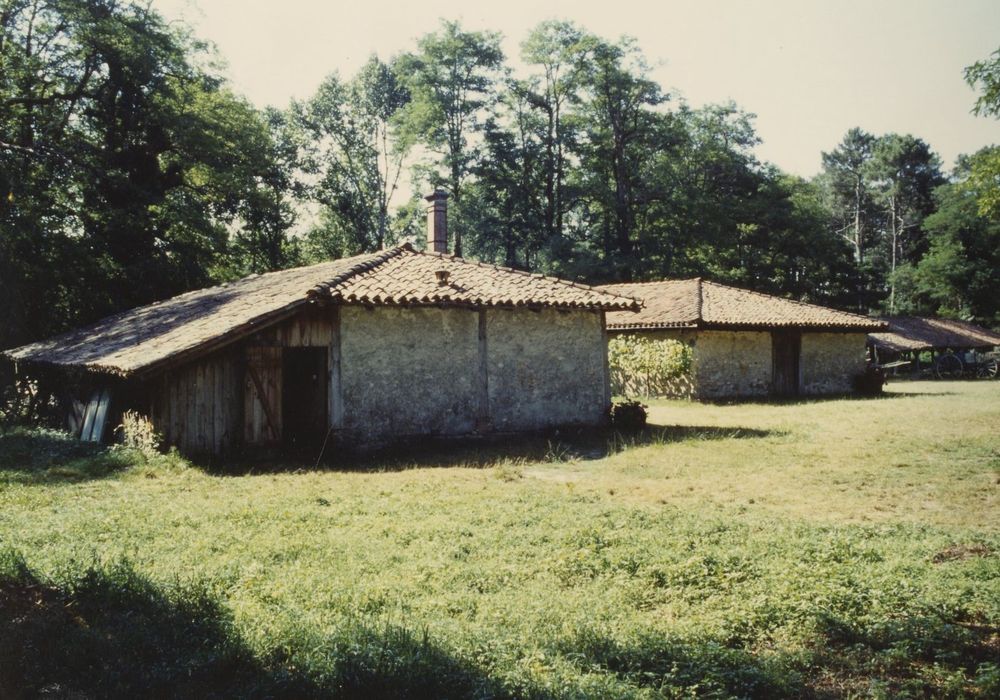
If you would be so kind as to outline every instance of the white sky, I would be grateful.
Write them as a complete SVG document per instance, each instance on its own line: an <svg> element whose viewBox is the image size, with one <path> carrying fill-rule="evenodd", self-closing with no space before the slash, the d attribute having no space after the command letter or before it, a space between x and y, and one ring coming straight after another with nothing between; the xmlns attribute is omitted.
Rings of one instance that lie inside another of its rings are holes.
<svg viewBox="0 0 1000 700"><path fill-rule="evenodd" d="M911 133L928 141L950 168L956 156L1000 141L1000 121L969 115L976 94L962 81L962 69L1000 47L1000 0L759 0L702 2L610 0L503 0L488 2L421 0L397 2L386 0L152 0L168 19L184 19L195 27L197 35L215 43L236 88L258 105L285 106L292 97L309 97L324 76L335 70L348 77L374 52L384 58L414 48L416 38L436 28L440 18L459 19L465 28L501 31L510 65L518 66L519 43L538 22L549 18L568 19L605 38L633 35L654 67L654 77L666 88L681 94L694 106L734 99L740 107L757 114L756 127L763 141L757 155L793 173L809 177L820 169L820 151L832 149L854 125L876 133Z"/></svg>

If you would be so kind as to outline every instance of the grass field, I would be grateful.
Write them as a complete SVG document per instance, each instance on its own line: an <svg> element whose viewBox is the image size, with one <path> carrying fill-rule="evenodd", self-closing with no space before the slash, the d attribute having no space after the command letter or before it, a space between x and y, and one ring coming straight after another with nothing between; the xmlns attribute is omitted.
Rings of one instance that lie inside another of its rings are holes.
<svg viewBox="0 0 1000 700"><path fill-rule="evenodd" d="M905 696L997 697L1000 682L1000 382L913 382L892 385L886 398L722 405L654 401L649 431L634 437L564 434L503 445L463 446L342 461L326 469L242 467L226 474L169 456L148 459L122 451L97 452L48 432L15 430L0 435L0 697L66 696L486 697Z"/></svg>

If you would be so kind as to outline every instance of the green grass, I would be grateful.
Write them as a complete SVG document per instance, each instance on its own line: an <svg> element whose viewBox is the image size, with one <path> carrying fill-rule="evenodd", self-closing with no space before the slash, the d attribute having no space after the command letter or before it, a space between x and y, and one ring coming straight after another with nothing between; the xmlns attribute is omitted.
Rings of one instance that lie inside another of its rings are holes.
<svg viewBox="0 0 1000 700"><path fill-rule="evenodd" d="M0 697L50 692L81 696L462 697L996 696L1000 685L1000 382L894 384L887 398L728 405L653 402L650 429L635 437L565 434L499 444L459 445L339 460L322 471L301 465L228 465L228 471L200 468L172 455L147 459L125 452L98 452L50 433L16 430L0 436L0 623Z"/></svg>

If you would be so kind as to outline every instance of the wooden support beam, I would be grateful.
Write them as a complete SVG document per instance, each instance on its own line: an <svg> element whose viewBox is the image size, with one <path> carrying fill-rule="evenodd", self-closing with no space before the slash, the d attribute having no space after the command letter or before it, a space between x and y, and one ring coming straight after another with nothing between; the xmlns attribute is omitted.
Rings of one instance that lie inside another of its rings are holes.
<svg viewBox="0 0 1000 700"><path fill-rule="evenodd" d="M344 411L342 377L341 338L342 334L341 317L341 306L332 306L331 313L331 334L329 346L328 371L329 379L327 399L328 403L328 421L330 430L341 430L344 426Z"/></svg>
<svg viewBox="0 0 1000 700"><path fill-rule="evenodd" d="M476 431L484 432L490 429L491 420L489 402L489 375L487 325L487 311L484 307L478 310L478 409L476 421Z"/></svg>
<svg viewBox="0 0 1000 700"><path fill-rule="evenodd" d="M272 407L267 399L267 395L264 390L263 384L257 372L257 370L252 363L247 363L247 371L254 385L257 395L258 400L264 411L267 422L274 440L280 440L281 436L277 428L277 422L276 418L273 414Z"/></svg>
<svg viewBox="0 0 1000 700"><path fill-rule="evenodd" d="M602 358L603 384L604 403L606 408L610 407L612 399L611 392L610 375L610 371L608 355L608 338L606 316L606 312L602 310L597 312L600 314Z"/></svg>

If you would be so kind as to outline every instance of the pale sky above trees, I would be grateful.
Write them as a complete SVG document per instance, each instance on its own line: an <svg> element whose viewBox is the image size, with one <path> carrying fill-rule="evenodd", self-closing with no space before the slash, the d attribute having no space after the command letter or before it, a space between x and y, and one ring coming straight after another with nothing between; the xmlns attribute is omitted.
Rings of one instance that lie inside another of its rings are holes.
<svg viewBox="0 0 1000 700"><path fill-rule="evenodd" d="M833 149L847 130L855 125L872 132L911 133L929 142L949 168L956 156L1000 141L1000 122L969 114L976 95L962 80L962 69L1000 47L1000 3L995 0L838 0L834 2L795 0L688 2L661 1L507 0L501 2L364 0L352 3L325 0L154 0L154 5L169 18L182 18L194 25L199 36L216 44L236 87L258 105L286 106L290 98L311 96L324 76L337 69L345 77L357 71L373 51L383 58L414 48L417 37L436 29L440 18L459 19L467 30L491 29L502 32L509 65L519 66L520 43L536 23L549 18L569 19L604 37L634 36L654 67L653 78L695 106L732 99L741 107L758 115L759 156L796 175L811 176L821 168L820 151Z"/></svg>

